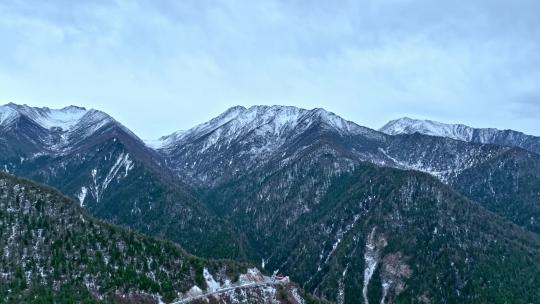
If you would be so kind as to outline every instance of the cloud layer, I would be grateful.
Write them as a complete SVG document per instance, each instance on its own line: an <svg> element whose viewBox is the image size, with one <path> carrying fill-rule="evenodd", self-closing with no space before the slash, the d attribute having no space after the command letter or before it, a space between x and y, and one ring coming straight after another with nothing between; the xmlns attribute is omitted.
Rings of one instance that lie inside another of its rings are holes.
<svg viewBox="0 0 540 304"><path fill-rule="evenodd" d="M540 136L540 25L540 0L516 0L434 1L428 0L338 1L219 0L211 1L123 1L24 1L9 0L0 2L0 103L13 102L52 106L78 104L105 110L145 137L152 138L202 122L232 105L285 104L307 107L323 107L361 124L375 128L394 118L406 116L503 128L513 128Z"/></svg>

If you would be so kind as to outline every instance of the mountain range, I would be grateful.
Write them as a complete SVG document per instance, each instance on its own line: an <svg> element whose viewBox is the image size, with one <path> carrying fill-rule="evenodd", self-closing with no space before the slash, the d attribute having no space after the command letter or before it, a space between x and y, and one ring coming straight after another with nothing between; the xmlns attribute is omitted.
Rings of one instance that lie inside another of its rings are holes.
<svg viewBox="0 0 540 304"><path fill-rule="evenodd" d="M480 129L405 118L390 122L378 131L358 125L323 109L308 110L285 106L234 107L206 123L146 143L106 113L72 106L57 110L9 104L0 108L0 165L6 172L56 187L94 216L110 223L175 242L191 253L208 258L228 258L259 265L263 272L279 269L319 298L338 303L533 303L540 295L540 145L537 137L509 130Z"/></svg>
<svg viewBox="0 0 540 304"><path fill-rule="evenodd" d="M76 107L72 107L56 110L8 104L0 108L0 139L1 143L0 162L6 172L56 187L73 198L94 215L111 223L126 226L144 233L182 243L189 252L203 256L222 257L243 257L240 239L232 228L215 216L196 197L190 187L175 177L173 172L164 166L164 159L124 126L103 112Z"/></svg>
<svg viewBox="0 0 540 304"><path fill-rule="evenodd" d="M446 124L429 120L419 120L407 117L391 121L381 128L379 131L390 135L419 133L421 134L449 138L469 142L487 144L492 144L522 148L536 153L540 153L540 137L528 135L514 130L500 130L492 128L474 128L459 124Z"/></svg>

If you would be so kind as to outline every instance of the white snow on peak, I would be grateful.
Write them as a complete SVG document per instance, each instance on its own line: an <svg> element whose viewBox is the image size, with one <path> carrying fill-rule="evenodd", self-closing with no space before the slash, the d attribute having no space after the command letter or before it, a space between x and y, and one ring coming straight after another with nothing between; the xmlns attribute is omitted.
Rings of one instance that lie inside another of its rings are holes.
<svg viewBox="0 0 540 304"><path fill-rule="evenodd" d="M18 116L18 112L16 110L9 106L9 104L7 105L0 106L0 126L6 125L8 124L12 121Z"/></svg>
<svg viewBox="0 0 540 304"><path fill-rule="evenodd" d="M36 114L35 121L42 126L47 129L55 128L59 128L63 130L68 130L78 123L81 119L87 112L84 108L69 107L58 110L54 110L48 109L39 115Z"/></svg>
<svg viewBox="0 0 540 304"><path fill-rule="evenodd" d="M86 109L82 107L70 106L59 109L52 109L45 107L40 108L10 103L0 107L0 127L8 127L20 117L24 117L30 120L39 126L45 129L61 135L60 137L50 137L42 139L51 151L59 152L66 151L72 143L83 140L90 136L99 130L106 126L113 125L117 126L133 137L139 140L139 138L127 128L105 113L94 109Z"/></svg>
<svg viewBox="0 0 540 304"><path fill-rule="evenodd" d="M280 106L255 106L248 108L237 106L230 109L213 119L207 122L197 126L185 132L175 133L177 140L193 134L199 135L203 135L221 127L226 127L226 134L221 134L227 136L233 136L238 135L243 131L249 131L262 126L262 132L269 132L273 134L278 134L289 124L294 124L298 122L299 117L307 111L300 108Z"/></svg>
<svg viewBox="0 0 540 304"><path fill-rule="evenodd" d="M154 148L165 148L176 145L180 142L206 137L206 144L205 149L222 140L230 142L241 137L245 137L247 134L264 137L270 139L278 139L284 137L297 127L306 128L315 122L320 122L324 125L343 134L352 135L356 134L373 132L373 131L346 120L332 113L320 108L310 110L289 106L254 106L247 108L241 106L237 106L229 109L220 115L206 122L186 131L177 132L154 141L147 141L147 145Z"/></svg>
<svg viewBox="0 0 540 304"><path fill-rule="evenodd" d="M4 126L8 125L20 116L24 116L43 128L49 130L53 129L61 131L65 133L74 132L79 132L82 134L89 135L109 123L115 120L105 113L97 110L91 109L88 110L82 107L70 106L59 109L52 109L45 107L33 107L26 105L19 105L10 103L0 107L0 126Z"/></svg>
<svg viewBox="0 0 540 304"><path fill-rule="evenodd" d="M86 112L79 120L77 124L71 129L74 131L81 132L87 136L91 134L100 129L106 125L112 122L117 123L121 127L127 132L131 134L136 137L132 132L117 122L111 117L107 114L103 112L97 110L91 109Z"/></svg>
<svg viewBox="0 0 540 304"><path fill-rule="evenodd" d="M540 153L540 137L526 134L518 131L510 130L501 130L493 128L475 128L460 124L448 124L427 120L420 120L408 118L403 118L391 121L381 128L380 131L390 135L419 133L421 134L448 138L461 141L485 144L494 144L512 147L519 147L536 153Z"/></svg>
<svg viewBox="0 0 540 304"><path fill-rule="evenodd" d="M6 105L0 106L0 124L4 125L11 122L13 119L23 115L30 119L45 129L58 128L64 131L70 130L72 128L79 122L88 111L84 108L74 106L70 106L60 109L51 109L46 107L40 108L10 103Z"/></svg>
<svg viewBox="0 0 540 304"><path fill-rule="evenodd" d="M425 120L413 119L405 117L397 120L392 120L380 129L381 132L391 135L404 134L409 134L418 133L433 136L445 137L458 140L467 141L471 141L473 136L474 128L459 124L447 124L429 120Z"/></svg>
<svg viewBox="0 0 540 304"><path fill-rule="evenodd" d="M371 133L372 130L358 125L354 122L348 121L333 113L320 108L313 110L325 123L336 130L340 131L341 133L350 134L362 134Z"/></svg>

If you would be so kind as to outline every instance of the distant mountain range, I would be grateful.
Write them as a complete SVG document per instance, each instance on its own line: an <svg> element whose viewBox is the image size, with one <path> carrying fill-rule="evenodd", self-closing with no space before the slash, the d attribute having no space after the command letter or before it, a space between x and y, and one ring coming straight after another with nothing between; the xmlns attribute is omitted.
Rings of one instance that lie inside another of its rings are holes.
<svg viewBox="0 0 540 304"><path fill-rule="evenodd" d="M500 130L492 128L473 128L459 124L446 124L429 120L421 120L406 118L401 118L390 122L380 129L381 132L392 135L405 134L411 134L418 133L426 135L444 137L469 142L487 144L494 144L498 145L522 148L536 153L540 153L540 137L528 135L521 132L510 130Z"/></svg>
<svg viewBox="0 0 540 304"><path fill-rule="evenodd" d="M74 107L55 110L10 104L0 107L0 166L5 171L57 187L98 218L145 233L175 241L191 253L212 258L228 258L255 263L267 270L279 269L316 296L338 303L391 303L398 302L443 303L503 302L530 303L540 296L540 157L537 138L517 132L480 129L407 119L392 121L379 131L360 126L323 109L308 110L285 106L233 107L205 124L146 143L105 113Z"/></svg>

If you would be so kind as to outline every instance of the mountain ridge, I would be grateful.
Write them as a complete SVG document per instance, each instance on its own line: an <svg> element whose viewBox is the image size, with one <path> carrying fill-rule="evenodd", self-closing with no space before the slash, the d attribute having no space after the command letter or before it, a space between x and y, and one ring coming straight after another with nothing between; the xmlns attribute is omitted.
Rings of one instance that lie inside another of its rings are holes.
<svg viewBox="0 0 540 304"><path fill-rule="evenodd" d="M384 133L390 135L409 134L418 133L426 135L444 137L462 141L479 143L484 144L493 144L517 147L525 149L535 153L540 154L540 137L526 134L522 132L509 129L502 130L494 128L476 128L461 124L451 124L443 123L431 120L414 119L405 117L400 119L392 120L378 130Z"/></svg>
<svg viewBox="0 0 540 304"><path fill-rule="evenodd" d="M207 122L186 131L164 138L163 144L156 150L167 160L167 165L184 178L191 181L195 185L203 183L220 183L222 178L228 175L234 175L242 174L252 169L254 165L262 165L275 154L286 153L287 147L304 134L310 133L310 129L319 128L329 133L336 133L342 137L360 136L372 140L382 140L385 135L374 130L360 126L353 122L345 120L330 112L319 108L309 110L288 106L254 106L249 108L241 107L233 107ZM208 155L209 159L205 162L198 162L194 155Z"/></svg>
<svg viewBox="0 0 540 304"><path fill-rule="evenodd" d="M134 133L107 113L98 110L85 108L72 105L64 107L60 109L53 109L46 107L34 107L26 105L21 105L10 103L0 107L0 128L8 129L14 127L18 119L26 119L34 123L44 130L54 133L55 137L50 137L45 139L40 143L52 153L67 153L66 149L71 145L77 144L71 141L81 141L102 129L109 126L113 126L118 128L127 133L132 137L141 142L143 141Z"/></svg>
<svg viewBox="0 0 540 304"><path fill-rule="evenodd" d="M459 141L447 137L433 138L432 136L409 134L390 135L357 125L323 109L317 108L309 110L288 106L256 106L248 107L237 106L229 109L209 121L182 132L176 132L162 139L161 145L154 149L129 132L123 132L123 127L105 129L90 141L82 140L81 153L95 148L97 143L119 140L125 147L113 156L123 164L137 160L172 187L184 180L193 190L222 185L255 171L270 162L286 164L310 150L310 146L316 143L328 145L330 151L335 149L353 166L360 161L367 161L378 165L427 172L445 182L460 185L460 181L455 179L465 170L476 167L510 148L498 145ZM86 177L90 181L73 189L64 189L74 197L85 198L95 183L93 176L93 167L87 168ZM25 154L11 152L12 156L4 161L4 171L17 173L16 168L26 165ZM45 130L30 123L33 127L23 139L33 143L33 136L50 136ZM521 200L528 195L518 188L511 193L501 194L516 199L516 203L522 201L531 207L532 199ZM11 143L0 149L26 146L11 138L13 132L2 133L0 128L0 139ZM488 204L489 188L478 185L483 192L475 191L474 199ZM532 223L540 223L536 218L540 216L534 211L526 214ZM110 170L117 172L116 164L112 161ZM131 210L139 210L139 206L134 201ZM524 224L524 218L511 215L513 219L520 218L519 223ZM537 225L526 224L536 231L540 229ZM27 164L32 172L43 172ZM505 154L510 158L520 153L516 152ZM65 167L63 160L54 166ZM497 212L514 213L498 208ZM471 193L460 186L461 192ZM103 172L101 178L108 179ZM8 151L0 154L5 157ZM104 180L104 185L111 183ZM41 182L47 179L38 178Z"/></svg>
<svg viewBox="0 0 540 304"><path fill-rule="evenodd" d="M184 135L191 133L202 135L231 123L236 123L232 133L237 132L239 128L246 128L255 129L264 125L271 125L273 134L278 134L282 131L282 128L293 127L311 116L318 118L328 124L343 132L360 132L360 130L370 128L363 127L351 121L346 120L333 113L321 108L305 109L292 106L283 106L279 105L267 106L262 106L261 105L248 107L240 106L235 106L228 109L219 115L205 122L187 130L178 131L166 136L159 138L162 142L159 148L167 148L167 145L174 144L170 141L178 141L182 140Z"/></svg>
<svg viewBox="0 0 540 304"><path fill-rule="evenodd" d="M21 114L8 128L0 128L0 142L5 141L7 145L0 145L0 160L4 171L56 187L75 199L95 216L108 221L114 224L132 228L144 233L169 239L181 243L193 253L201 256L228 257L242 257L241 240L230 226L214 216L211 211L198 201L192 189L180 180L165 165L165 161L160 154L149 148L132 132L106 114L99 117L105 117L107 123L89 134L83 129L91 123L84 118L89 114L94 114L93 110L71 107L64 108L80 112L69 130L46 129L34 121L49 113L50 109L20 106L19 112L29 112L36 115ZM68 143L67 149L49 149L61 143ZM219 245L214 244L216 240L230 240ZM206 231L200 228L214 227ZM14 105L3 107L13 109ZM69 137L67 141L63 137Z"/></svg>

